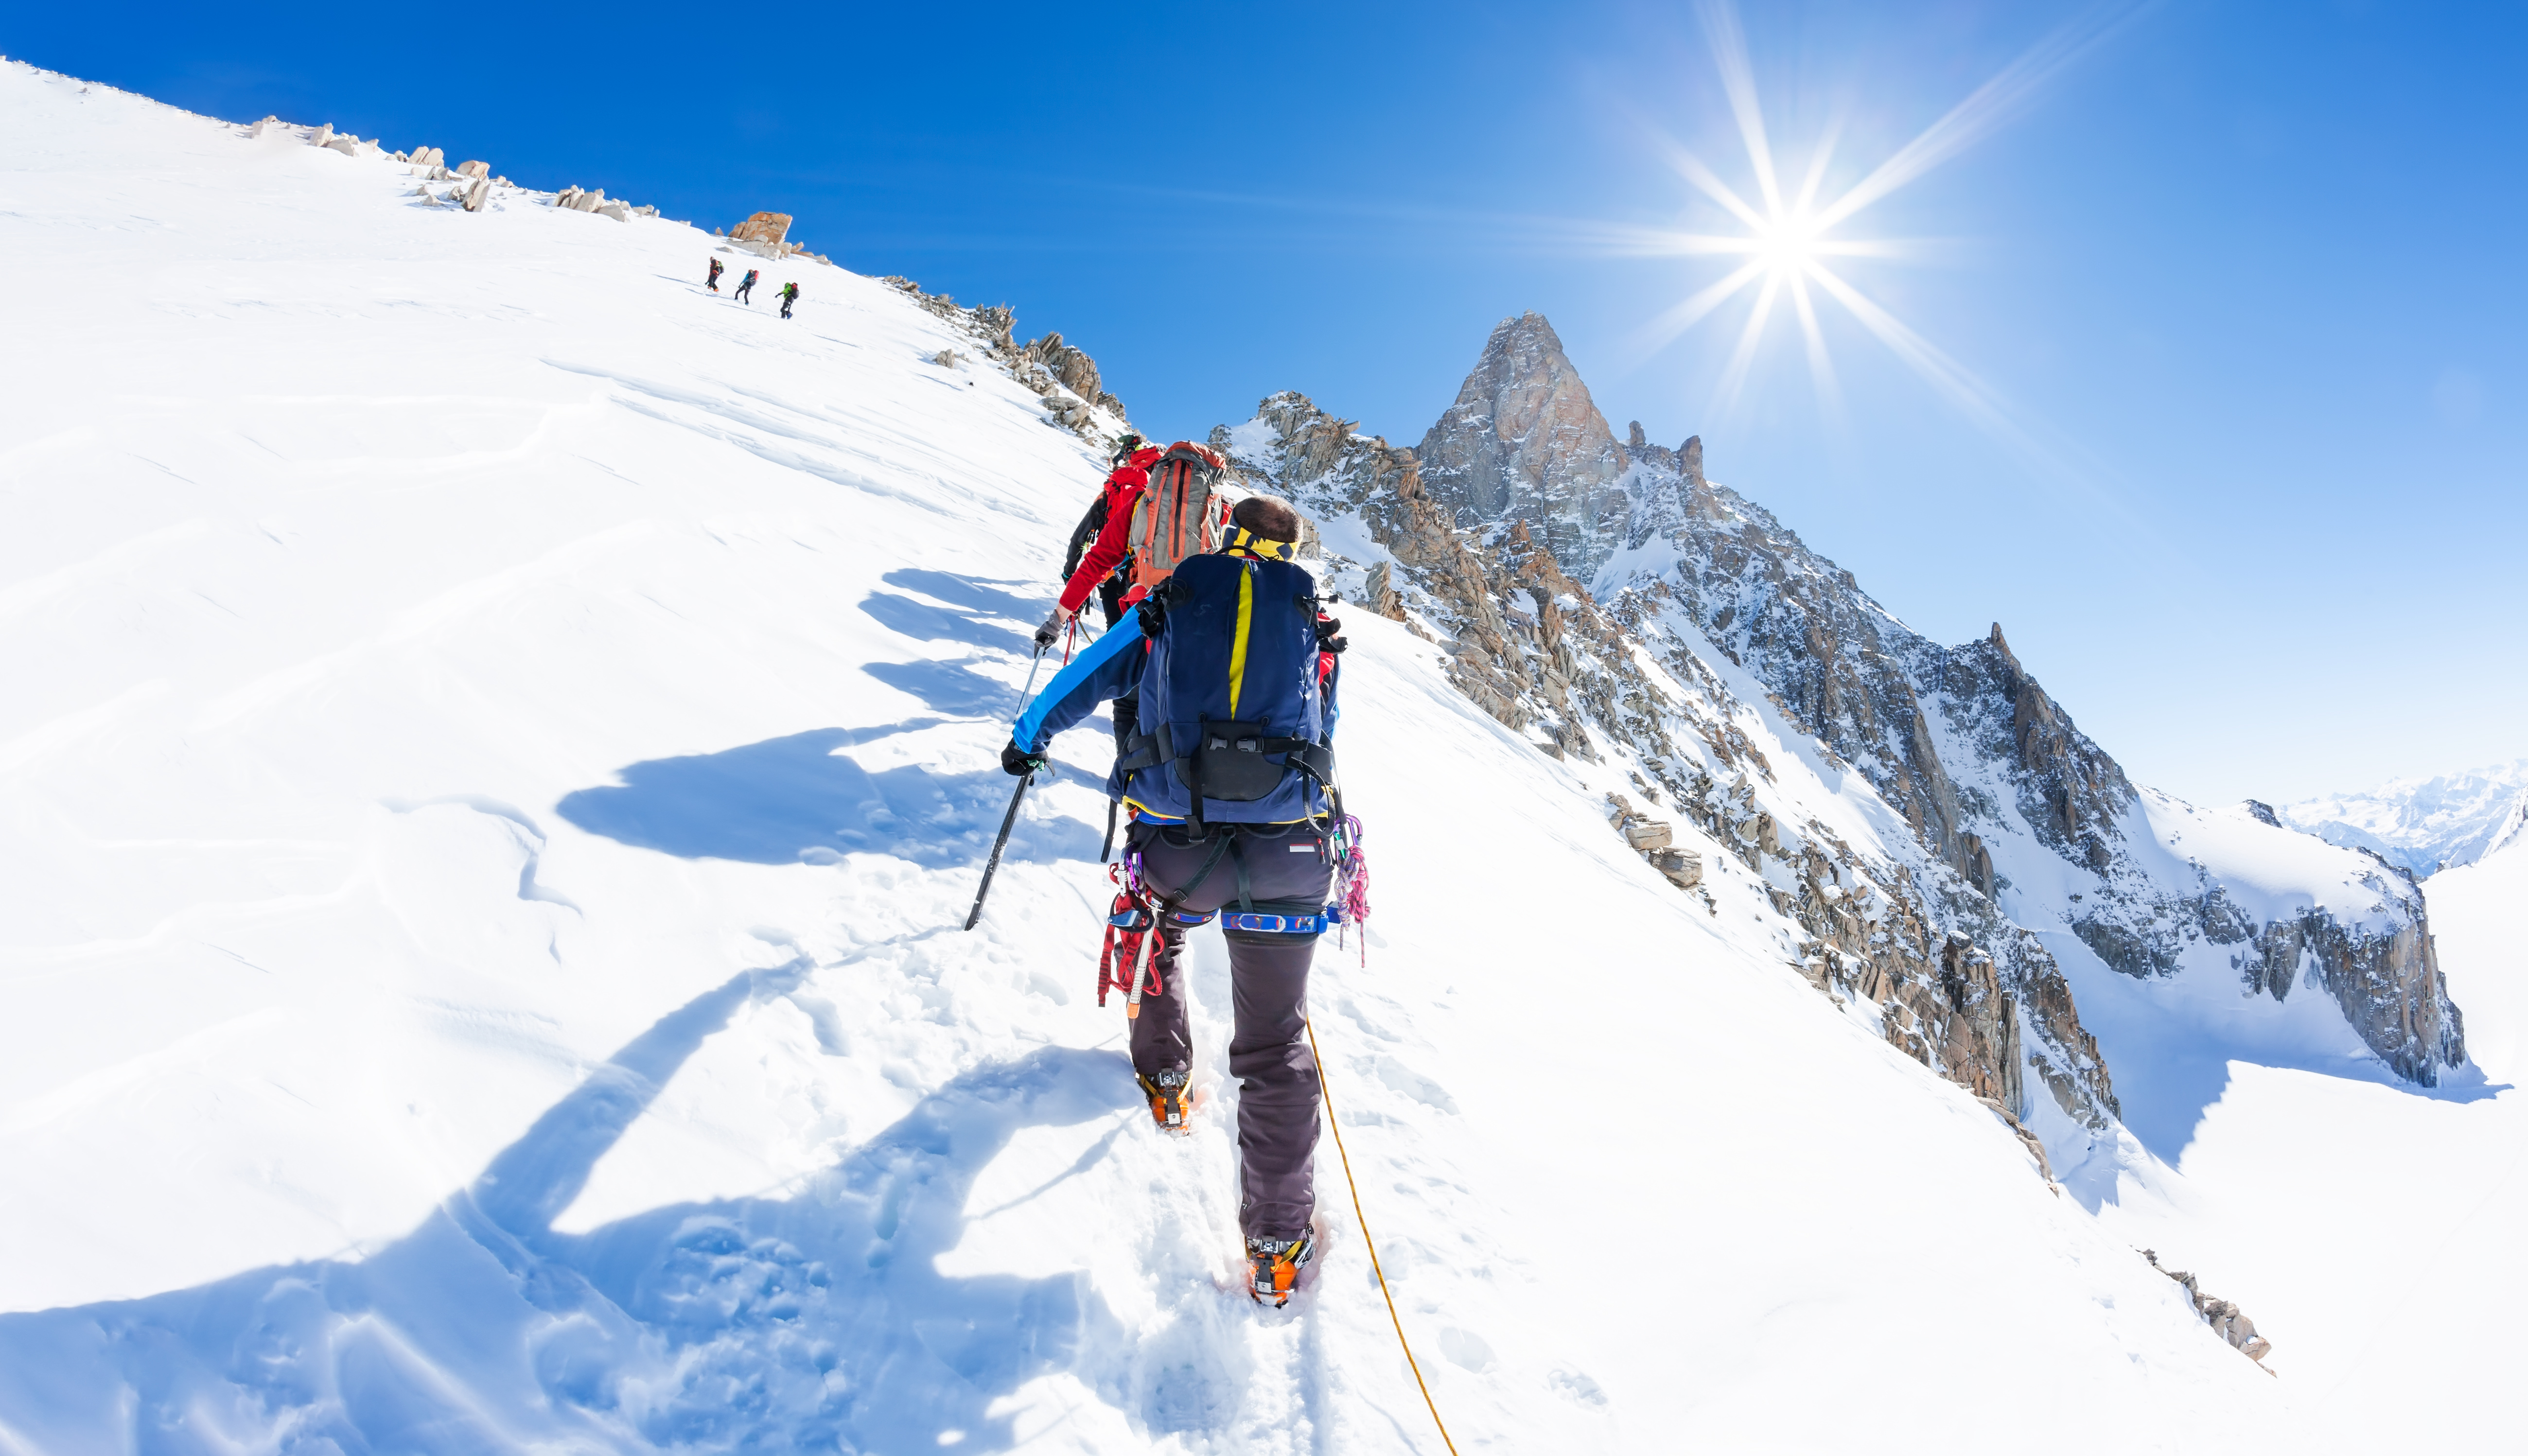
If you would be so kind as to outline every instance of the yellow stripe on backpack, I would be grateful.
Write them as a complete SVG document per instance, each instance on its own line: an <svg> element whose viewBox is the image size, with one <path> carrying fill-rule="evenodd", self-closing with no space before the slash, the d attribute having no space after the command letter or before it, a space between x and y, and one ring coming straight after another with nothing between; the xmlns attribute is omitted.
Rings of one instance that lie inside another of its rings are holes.
<svg viewBox="0 0 2528 1456"><path fill-rule="evenodd" d="M1230 716L1235 719L1238 713L1247 653L1253 607L1253 583L1256 567L1251 563L1241 562L1237 621L1229 665L1229 701Z"/></svg>

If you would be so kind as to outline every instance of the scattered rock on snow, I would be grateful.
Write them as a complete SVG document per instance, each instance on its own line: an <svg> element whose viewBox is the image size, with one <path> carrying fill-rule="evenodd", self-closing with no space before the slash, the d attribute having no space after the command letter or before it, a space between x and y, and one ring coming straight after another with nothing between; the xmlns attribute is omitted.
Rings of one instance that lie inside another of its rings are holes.
<svg viewBox="0 0 2528 1456"><path fill-rule="evenodd" d="M2139 1250L2154 1269L2185 1287L2199 1316L2227 1342L2262 1366L2263 1357L2273 1348L2271 1342L2257 1334L2253 1322L2233 1302L2201 1293L2195 1275L2187 1272L2169 1270L2160 1265L2153 1250Z"/></svg>
<svg viewBox="0 0 2528 1456"><path fill-rule="evenodd" d="M479 160L469 160L459 164L455 170L458 175L479 180L488 179L490 174L489 164Z"/></svg>
<svg viewBox="0 0 2528 1456"><path fill-rule="evenodd" d="M1609 793L1606 798L1612 808L1610 819L1627 843L1680 889L1691 889L1701 884L1704 866L1700 853L1675 846L1672 824L1637 812L1624 795Z"/></svg>

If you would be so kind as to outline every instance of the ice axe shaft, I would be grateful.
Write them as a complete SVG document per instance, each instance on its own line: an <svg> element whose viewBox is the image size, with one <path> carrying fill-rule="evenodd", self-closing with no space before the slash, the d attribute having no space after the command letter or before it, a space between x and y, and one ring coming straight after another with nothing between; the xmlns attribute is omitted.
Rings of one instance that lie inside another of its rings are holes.
<svg viewBox="0 0 2528 1456"><path fill-rule="evenodd" d="M1013 795L988 858L976 897L963 929L970 931L978 923L984 903L1021 806L1023 796L1031 783L1034 776L1030 773L1022 777Z"/></svg>
<svg viewBox="0 0 2528 1456"><path fill-rule="evenodd" d="M1034 778L1032 772L1022 776L1013 793L1009 806L990 852L973 907L963 928L968 931L975 928L1026 793ZM1031 702L1033 684L1043 663L1044 651L1040 647L1035 652L1027 683L1023 692L1021 716Z"/></svg>

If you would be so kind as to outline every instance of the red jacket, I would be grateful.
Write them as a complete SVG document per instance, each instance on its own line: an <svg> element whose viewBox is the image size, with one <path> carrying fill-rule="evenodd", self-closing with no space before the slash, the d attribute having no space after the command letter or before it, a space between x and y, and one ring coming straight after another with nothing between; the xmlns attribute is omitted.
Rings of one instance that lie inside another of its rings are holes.
<svg viewBox="0 0 2528 1456"><path fill-rule="evenodd" d="M1104 522L1093 546L1086 552L1062 593L1059 603L1065 613L1078 612L1100 584L1131 553L1130 529L1134 506L1148 479L1148 470L1164 453L1157 446L1143 446L1110 474L1103 486L1106 510Z"/></svg>

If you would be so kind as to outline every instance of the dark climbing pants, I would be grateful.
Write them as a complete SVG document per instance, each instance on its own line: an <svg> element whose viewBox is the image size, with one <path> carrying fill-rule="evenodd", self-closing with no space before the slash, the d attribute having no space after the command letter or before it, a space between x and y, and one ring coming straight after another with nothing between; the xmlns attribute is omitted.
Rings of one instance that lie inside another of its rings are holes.
<svg viewBox="0 0 2528 1456"><path fill-rule="evenodd" d="M781 312L780 317L786 320L790 318L793 299L785 293L782 297Z"/></svg>
<svg viewBox="0 0 2528 1456"><path fill-rule="evenodd" d="M750 282L741 284L735 290L733 296L740 301L751 304L751 298L748 296L754 284Z"/></svg>
<svg viewBox="0 0 2528 1456"><path fill-rule="evenodd" d="M1228 1067L1239 1086L1240 1223L1246 1236L1295 1237L1308 1231L1313 1211L1313 1154L1319 1135L1319 1077L1304 1027L1307 981L1317 936L1227 929L1235 1014ZM1264 913L1320 913L1333 877L1321 837L1308 826L1221 826L1217 833L1231 835L1229 850L1201 875L1218 839L1188 841L1182 827L1135 823L1127 842L1141 854L1143 883L1164 897L1201 876L1179 909L1198 912L1248 904ZM1131 1023L1134 1070L1146 1076L1190 1066L1187 1008L1180 973L1185 928L1162 922L1154 963L1160 991L1144 990L1137 1018Z"/></svg>

